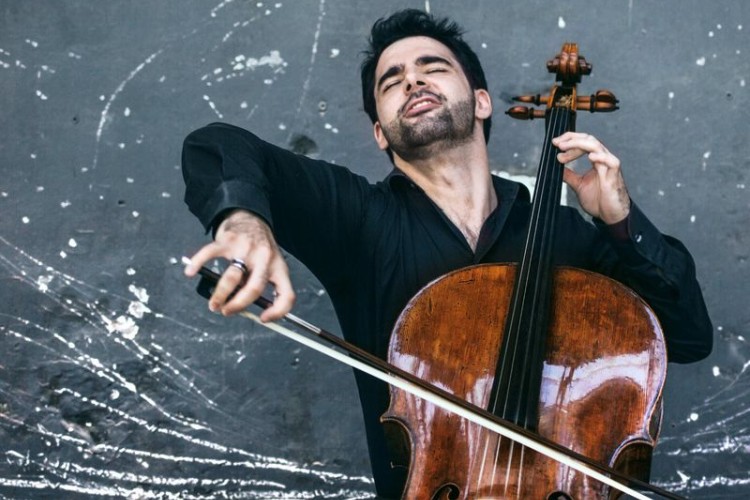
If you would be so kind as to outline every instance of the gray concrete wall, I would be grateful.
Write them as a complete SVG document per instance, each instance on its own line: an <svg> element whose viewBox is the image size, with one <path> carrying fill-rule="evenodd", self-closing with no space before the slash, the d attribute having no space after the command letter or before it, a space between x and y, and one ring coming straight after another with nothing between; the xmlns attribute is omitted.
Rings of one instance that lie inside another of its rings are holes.
<svg viewBox="0 0 750 500"><path fill-rule="evenodd" d="M595 69L580 91L609 88L620 98L622 110L612 115L580 116L577 128L596 134L621 158L633 197L663 231L681 239L693 253L716 330L715 352L707 360L688 366L670 365L662 439L654 457L653 482L693 498L746 498L750 493L749 380L748 243L748 104L750 4L744 0L705 1L411 1L283 0L278 2L173 0L104 2L3 0L0 4L0 460L0 495L7 498L120 497L365 498L373 494L351 371L245 321L211 315L182 274L179 259L208 241L181 201L183 190L179 168L181 141L190 130L215 120L237 123L282 146L307 137L310 154L344 164L376 181L390 170L386 156L376 150L359 98L358 56L372 21L402 6L428 8L461 21L485 66L497 110L503 111L511 94L545 91L552 84L543 64L566 41L576 41ZM494 170L533 176L540 150L541 123L514 122L497 112L490 148ZM337 329L327 297L309 274L292 262L299 297L296 313L326 328Z"/></svg>

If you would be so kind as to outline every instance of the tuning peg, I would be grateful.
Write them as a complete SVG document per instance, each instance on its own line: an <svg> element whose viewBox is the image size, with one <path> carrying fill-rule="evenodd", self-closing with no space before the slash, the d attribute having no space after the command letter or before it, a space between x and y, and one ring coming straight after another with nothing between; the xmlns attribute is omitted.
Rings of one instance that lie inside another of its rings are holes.
<svg viewBox="0 0 750 500"><path fill-rule="evenodd" d="M549 101L549 96L542 96L539 94L535 94L537 95L533 95L517 96L512 98L514 101L537 105L537 106L545 104Z"/></svg>
<svg viewBox="0 0 750 500"><path fill-rule="evenodd" d="M537 118L545 118L545 111L543 110L535 109L524 106L514 106L507 110L506 114L513 118L523 120L531 120Z"/></svg>
<svg viewBox="0 0 750 500"><path fill-rule="evenodd" d="M615 96L609 90L598 90L595 94L588 96L579 96L577 100L577 108L580 110L586 110L592 112L611 112L619 109L617 105L619 102Z"/></svg>

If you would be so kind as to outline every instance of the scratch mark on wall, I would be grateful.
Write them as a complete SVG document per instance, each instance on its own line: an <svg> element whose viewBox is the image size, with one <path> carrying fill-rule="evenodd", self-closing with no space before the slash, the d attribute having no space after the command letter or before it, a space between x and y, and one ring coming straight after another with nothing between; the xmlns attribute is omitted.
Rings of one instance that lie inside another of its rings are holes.
<svg viewBox="0 0 750 500"><path fill-rule="evenodd" d="M111 116L109 112L112 104L130 81L148 65L152 63L165 49L160 49L149 56L132 70L128 75L117 87L107 100L106 104L101 112L99 124L96 133L96 138L95 149L92 168L96 168L98 163L99 151L102 133L107 123L111 120Z"/></svg>
<svg viewBox="0 0 750 500"><path fill-rule="evenodd" d="M310 84L316 58L318 47L319 37L321 32L323 20L326 14L325 7L325 0L320 0L319 7L319 13L311 51L310 61L308 67L307 75L303 84L299 102L295 114L295 121L298 119L310 88ZM290 134L287 140L291 139L291 131Z"/></svg>

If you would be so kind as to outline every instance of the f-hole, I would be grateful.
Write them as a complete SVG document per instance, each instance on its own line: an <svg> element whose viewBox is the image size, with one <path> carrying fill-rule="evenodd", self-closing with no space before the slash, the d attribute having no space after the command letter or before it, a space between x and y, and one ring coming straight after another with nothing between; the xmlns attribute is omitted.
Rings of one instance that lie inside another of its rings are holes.
<svg viewBox="0 0 750 500"><path fill-rule="evenodd" d="M432 497L432 500L458 500L460 495L460 491L457 485L453 484L445 484L438 489Z"/></svg>
<svg viewBox="0 0 750 500"><path fill-rule="evenodd" d="M573 500L571 496L570 496L566 493L558 491L552 493L547 496L547 500Z"/></svg>

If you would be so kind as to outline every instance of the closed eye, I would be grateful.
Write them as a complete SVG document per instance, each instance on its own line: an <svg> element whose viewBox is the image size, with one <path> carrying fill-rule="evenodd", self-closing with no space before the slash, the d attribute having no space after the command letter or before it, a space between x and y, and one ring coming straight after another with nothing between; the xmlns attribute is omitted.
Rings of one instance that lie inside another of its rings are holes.
<svg viewBox="0 0 750 500"><path fill-rule="evenodd" d="M382 89L382 92L386 92L387 91L393 87L397 85L398 85L399 81L398 80L394 80L385 84Z"/></svg>

